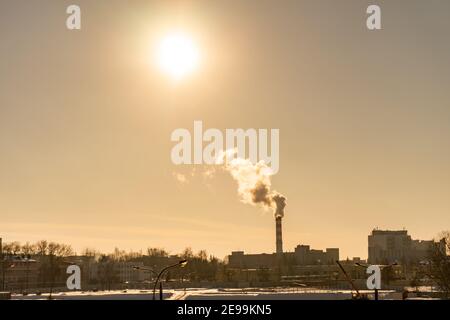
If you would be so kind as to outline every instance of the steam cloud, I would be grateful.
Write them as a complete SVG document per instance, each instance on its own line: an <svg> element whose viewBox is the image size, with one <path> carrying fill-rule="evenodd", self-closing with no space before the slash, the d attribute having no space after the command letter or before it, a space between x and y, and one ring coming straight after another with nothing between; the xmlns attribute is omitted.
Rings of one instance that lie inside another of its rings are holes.
<svg viewBox="0 0 450 320"><path fill-rule="evenodd" d="M238 183L238 192L243 202L252 205L260 205L266 209L270 209L273 211L276 218L284 216L284 209L286 205L286 197L274 190L271 190L271 180L272 170L262 161L254 164L248 159L236 158L230 159L230 155L235 152L231 151L227 151L224 155L228 160L224 162L224 167Z"/></svg>

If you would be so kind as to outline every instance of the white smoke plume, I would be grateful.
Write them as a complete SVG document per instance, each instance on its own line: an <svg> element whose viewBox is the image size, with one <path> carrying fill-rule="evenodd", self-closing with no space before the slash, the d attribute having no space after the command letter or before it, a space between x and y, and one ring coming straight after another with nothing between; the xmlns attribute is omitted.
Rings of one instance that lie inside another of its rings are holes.
<svg viewBox="0 0 450 320"><path fill-rule="evenodd" d="M274 190L271 190L271 177L273 174L272 170L263 161L253 164L249 159L233 158L235 151L231 150L228 150L217 159L238 183L238 192L243 202L252 205L260 205L266 209L271 209L274 213L275 217L283 217L286 204L286 197Z"/></svg>

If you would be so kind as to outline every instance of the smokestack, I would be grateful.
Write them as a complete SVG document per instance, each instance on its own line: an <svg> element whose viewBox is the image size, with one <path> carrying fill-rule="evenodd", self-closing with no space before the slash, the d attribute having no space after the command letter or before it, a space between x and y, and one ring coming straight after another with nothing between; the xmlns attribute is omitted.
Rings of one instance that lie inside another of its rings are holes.
<svg viewBox="0 0 450 320"><path fill-rule="evenodd" d="M283 252L282 237L282 219L284 216L284 210L286 206L286 197L275 190L271 190L271 177L273 173L267 165L263 161L253 164L250 159L236 158L229 160L225 157L228 155L234 155L236 152L230 149L219 157L224 161L226 169L238 183L238 191L243 202L253 205L260 205L265 209L269 209L273 211L276 221L276 253L281 256Z"/></svg>
<svg viewBox="0 0 450 320"><path fill-rule="evenodd" d="M282 236L282 218L281 216L277 216L276 219L276 252L277 254L281 254L283 253Z"/></svg>

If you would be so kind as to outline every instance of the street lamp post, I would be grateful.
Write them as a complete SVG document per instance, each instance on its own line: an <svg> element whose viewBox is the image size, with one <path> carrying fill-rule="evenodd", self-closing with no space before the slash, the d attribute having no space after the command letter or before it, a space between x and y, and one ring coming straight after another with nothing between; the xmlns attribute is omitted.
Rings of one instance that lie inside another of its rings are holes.
<svg viewBox="0 0 450 320"><path fill-rule="evenodd" d="M162 269L158 275L154 284L153 293L153 300L155 300L156 288L160 278L164 272L172 268L180 266L181 267L185 267L188 261L186 260L182 260L177 263L166 267ZM162 284L160 286L160 299L162 300L163 295L163 291Z"/></svg>

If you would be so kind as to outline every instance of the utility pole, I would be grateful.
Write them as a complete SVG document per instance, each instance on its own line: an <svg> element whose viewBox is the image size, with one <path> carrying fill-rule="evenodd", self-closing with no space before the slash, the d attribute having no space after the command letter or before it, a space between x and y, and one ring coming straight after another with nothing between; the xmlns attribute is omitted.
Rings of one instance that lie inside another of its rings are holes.
<svg viewBox="0 0 450 320"><path fill-rule="evenodd" d="M1 290L4 291L5 289L5 263L3 254L2 239L1 237L0 240L0 263L1 267L2 279Z"/></svg>
<svg viewBox="0 0 450 320"><path fill-rule="evenodd" d="M25 293L28 294L28 284L29 274L29 270L30 256L28 256L26 262L26 280L25 289Z"/></svg>

